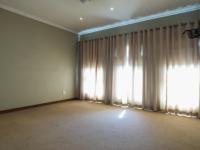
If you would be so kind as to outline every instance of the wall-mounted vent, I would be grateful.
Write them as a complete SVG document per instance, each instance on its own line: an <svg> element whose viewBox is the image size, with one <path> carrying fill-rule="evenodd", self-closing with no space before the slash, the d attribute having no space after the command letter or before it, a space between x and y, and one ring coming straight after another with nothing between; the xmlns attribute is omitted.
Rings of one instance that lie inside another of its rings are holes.
<svg viewBox="0 0 200 150"><path fill-rule="evenodd" d="M80 0L82 4L83 3L93 1L91 0Z"/></svg>

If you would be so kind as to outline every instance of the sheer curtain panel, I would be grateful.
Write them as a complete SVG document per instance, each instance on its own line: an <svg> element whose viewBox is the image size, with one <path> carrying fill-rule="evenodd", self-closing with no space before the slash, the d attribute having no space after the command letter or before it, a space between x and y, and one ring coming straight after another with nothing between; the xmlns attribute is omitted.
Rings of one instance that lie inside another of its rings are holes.
<svg viewBox="0 0 200 150"><path fill-rule="evenodd" d="M107 104L114 104L134 106L138 106L144 109L156 111L162 111L176 113L182 113L190 115L198 115L200 111L200 43L199 39L189 39L187 35L181 34L187 29L196 28L199 26L199 22L191 22L187 23L142 30L124 34L101 38L83 41L79 41L80 63L80 98L103 102Z"/></svg>

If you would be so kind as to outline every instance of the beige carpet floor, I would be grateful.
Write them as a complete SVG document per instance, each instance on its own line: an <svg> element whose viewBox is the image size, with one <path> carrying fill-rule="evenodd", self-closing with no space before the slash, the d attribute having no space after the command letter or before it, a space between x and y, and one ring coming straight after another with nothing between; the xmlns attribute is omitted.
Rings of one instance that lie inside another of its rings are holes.
<svg viewBox="0 0 200 150"><path fill-rule="evenodd" d="M34 108L9 113L0 115L0 150L200 150L200 120L196 119L173 116L169 116L164 114L141 111L143 110L125 109L119 108L117 107L78 101L70 101L68 102L60 103Z"/></svg>

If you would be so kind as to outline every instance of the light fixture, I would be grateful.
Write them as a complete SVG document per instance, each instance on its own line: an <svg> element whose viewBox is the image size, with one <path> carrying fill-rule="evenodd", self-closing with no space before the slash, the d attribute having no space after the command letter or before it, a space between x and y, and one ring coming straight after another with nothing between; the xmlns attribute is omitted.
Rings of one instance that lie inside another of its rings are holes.
<svg viewBox="0 0 200 150"><path fill-rule="evenodd" d="M114 7L110 7L110 10L113 11L114 11Z"/></svg>
<svg viewBox="0 0 200 150"><path fill-rule="evenodd" d="M83 21L83 17L80 17L80 21Z"/></svg>

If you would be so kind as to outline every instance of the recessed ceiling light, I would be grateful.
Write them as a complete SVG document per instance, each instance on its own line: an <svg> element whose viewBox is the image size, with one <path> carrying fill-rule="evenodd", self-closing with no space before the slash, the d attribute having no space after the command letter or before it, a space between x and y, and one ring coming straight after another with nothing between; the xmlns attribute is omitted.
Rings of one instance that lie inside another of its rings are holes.
<svg viewBox="0 0 200 150"><path fill-rule="evenodd" d="M114 7L110 7L110 10L113 11L114 11Z"/></svg>
<svg viewBox="0 0 200 150"><path fill-rule="evenodd" d="M80 17L80 21L83 21L83 17Z"/></svg>

